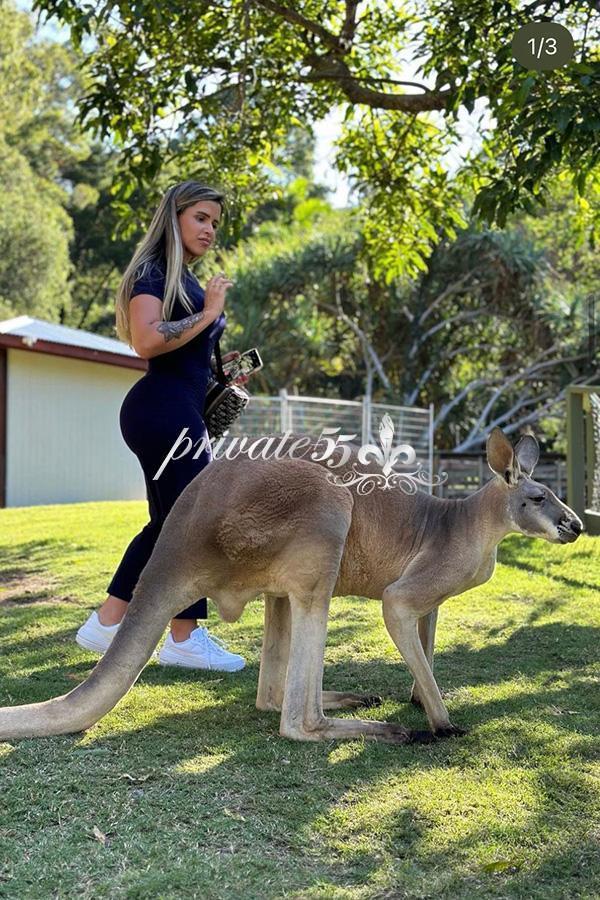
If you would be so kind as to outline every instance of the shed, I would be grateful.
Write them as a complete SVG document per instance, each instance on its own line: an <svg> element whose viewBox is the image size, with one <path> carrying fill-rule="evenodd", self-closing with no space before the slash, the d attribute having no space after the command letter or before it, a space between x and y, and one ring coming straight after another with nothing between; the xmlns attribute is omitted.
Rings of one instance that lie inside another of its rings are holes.
<svg viewBox="0 0 600 900"><path fill-rule="evenodd" d="M124 441L119 428L119 409L125 394L147 369L147 362L121 341L23 315L0 322L0 506L10 507L88 501L146 499L145 481L139 463Z"/></svg>

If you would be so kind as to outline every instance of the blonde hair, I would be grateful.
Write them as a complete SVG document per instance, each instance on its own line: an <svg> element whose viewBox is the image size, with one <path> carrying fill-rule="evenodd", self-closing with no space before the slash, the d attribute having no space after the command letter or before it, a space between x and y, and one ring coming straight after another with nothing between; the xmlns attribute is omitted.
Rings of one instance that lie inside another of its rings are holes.
<svg viewBox="0 0 600 900"><path fill-rule="evenodd" d="M195 309L184 287L184 252L178 220L178 214L195 203L208 200L218 202L224 211L225 196L210 186L189 180L170 187L163 197L154 215L147 231L139 243L117 289L116 300L116 331L119 338L132 347L129 319L129 303L135 281L150 274L155 265L163 259L166 263L166 277L161 319L169 321L175 301L178 297L184 307L192 315Z"/></svg>

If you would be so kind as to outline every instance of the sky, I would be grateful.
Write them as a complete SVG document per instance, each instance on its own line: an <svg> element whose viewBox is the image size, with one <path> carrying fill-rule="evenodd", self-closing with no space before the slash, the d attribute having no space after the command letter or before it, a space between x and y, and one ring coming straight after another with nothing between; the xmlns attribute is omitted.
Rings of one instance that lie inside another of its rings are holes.
<svg viewBox="0 0 600 900"><path fill-rule="evenodd" d="M328 199L334 207L345 207L352 202L351 186L346 176L332 167L333 144L339 134L343 111L342 106L332 110L327 117L313 125L316 138L314 176L316 181L326 185L333 190ZM478 119L482 115L486 118L485 105L479 102L471 116L462 108L459 115L459 129L462 135L461 143L448 155L447 164L451 170L457 168L465 154L479 142L478 133ZM51 21L39 27L38 34L43 38L64 41L69 39L69 30ZM411 61L410 47L401 60L402 71L398 78L426 83L421 74L416 71L417 65ZM16 0L17 7L30 14L31 10L30 0Z"/></svg>

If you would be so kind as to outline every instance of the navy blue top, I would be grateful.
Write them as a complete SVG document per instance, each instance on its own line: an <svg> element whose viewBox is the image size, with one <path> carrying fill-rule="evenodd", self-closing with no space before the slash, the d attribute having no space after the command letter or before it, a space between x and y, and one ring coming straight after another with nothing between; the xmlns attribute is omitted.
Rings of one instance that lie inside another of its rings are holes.
<svg viewBox="0 0 600 900"><path fill-rule="evenodd" d="M207 380L211 373L210 361L216 341L220 338L226 326L226 315L222 313L210 325L184 345L152 357L148 361L147 375L170 381L174 379L186 383L196 392L205 390ZM153 295L162 300L164 296L166 275L164 263L156 262L147 277L137 279L133 286L131 297L144 293ZM184 268L184 282L186 290L196 313L204 308L204 291L190 271ZM177 321L188 317L192 314L183 306L179 298L176 298L169 321ZM174 347L177 339L172 339Z"/></svg>

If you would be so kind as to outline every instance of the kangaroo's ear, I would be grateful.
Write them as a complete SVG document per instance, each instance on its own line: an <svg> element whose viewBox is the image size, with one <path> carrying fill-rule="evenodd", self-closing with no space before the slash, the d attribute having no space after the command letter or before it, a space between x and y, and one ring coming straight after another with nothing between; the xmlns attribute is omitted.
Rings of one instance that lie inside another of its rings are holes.
<svg viewBox="0 0 600 900"><path fill-rule="evenodd" d="M535 437L529 434L525 434L518 441L514 449L515 454L522 470L530 477L539 459L539 445Z"/></svg>
<svg viewBox="0 0 600 900"><path fill-rule="evenodd" d="M513 450L511 443L498 426L495 426L488 436L486 444L487 459L488 464L492 471L499 475L510 485L516 484L520 474L520 469L519 462Z"/></svg>

